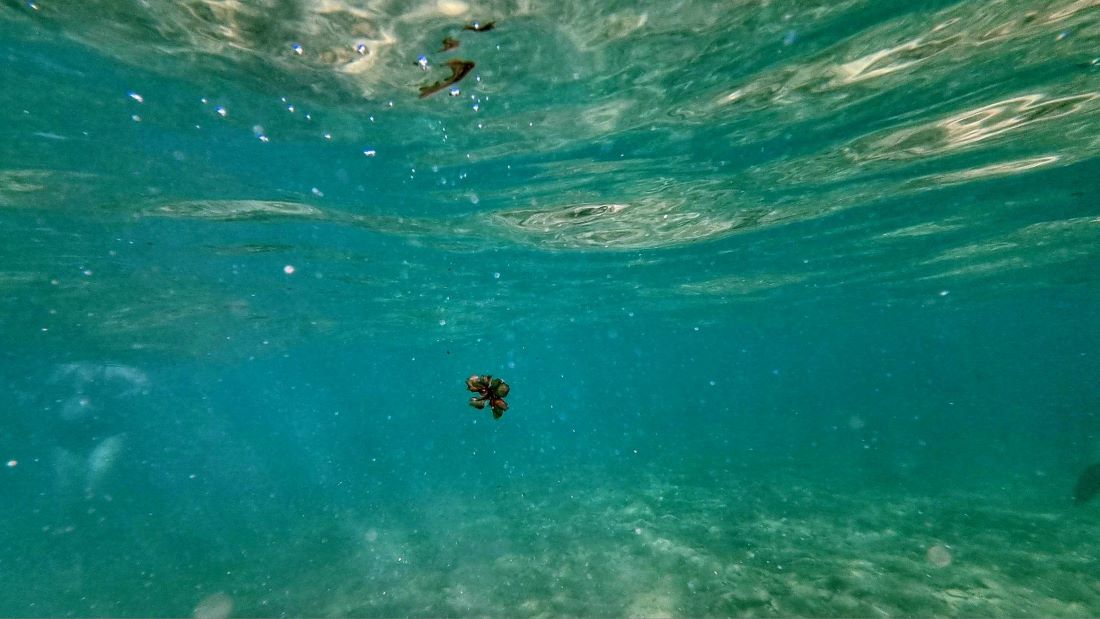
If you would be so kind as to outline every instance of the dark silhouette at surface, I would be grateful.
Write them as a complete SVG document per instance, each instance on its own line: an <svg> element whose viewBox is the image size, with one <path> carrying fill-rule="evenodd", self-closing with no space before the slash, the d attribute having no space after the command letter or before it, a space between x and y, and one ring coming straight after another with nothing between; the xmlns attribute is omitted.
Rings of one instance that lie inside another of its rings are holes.
<svg viewBox="0 0 1100 619"><path fill-rule="evenodd" d="M447 62L446 65L451 69L452 73L449 77L431 84L420 87L420 98L424 98L461 80L474 68L475 62L456 59Z"/></svg>

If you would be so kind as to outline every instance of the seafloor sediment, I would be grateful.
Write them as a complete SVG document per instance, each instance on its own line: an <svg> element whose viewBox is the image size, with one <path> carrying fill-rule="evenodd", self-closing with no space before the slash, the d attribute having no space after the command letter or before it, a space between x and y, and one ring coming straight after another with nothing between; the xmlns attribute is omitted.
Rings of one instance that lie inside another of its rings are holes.
<svg viewBox="0 0 1100 619"><path fill-rule="evenodd" d="M846 491L787 482L746 481L733 474L715 474L705 483L690 483L686 477L657 472L629 478L574 471L556 481L527 479L472 491L430 492L384 516L342 515L338 544L351 544L351 552L274 584L267 560L264 580L241 574L235 597L236 613L317 612L332 616L743 616L1100 616L1100 522L1096 506L1021 508L1015 493L950 492L915 495L881 489ZM249 578L264 588L249 591Z"/></svg>

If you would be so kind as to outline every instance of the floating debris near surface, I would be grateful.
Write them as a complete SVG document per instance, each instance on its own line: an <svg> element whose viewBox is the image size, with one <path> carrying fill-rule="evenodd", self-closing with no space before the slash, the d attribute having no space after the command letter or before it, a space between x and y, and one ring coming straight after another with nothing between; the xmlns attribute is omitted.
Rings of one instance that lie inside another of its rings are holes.
<svg viewBox="0 0 1100 619"><path fill-rule="evenodd" d="M449 77L429 85L421 86L419 97L424 98L449 86L463 79L474 68L475 62L456 59L447 62L446 65L451 69L452 73Z"/></svg>
<svg viewBox="0 0 1100 619"><path fill-rule="evenodd" d="M499 419L508 408L508 404L502 399L510 393L510 386L500 378L494 378L490 375L472 375L466 381L467 390L479 394L470 398L469 404L480 410L484 408L487 401L490 405L494 419Z"/></svg>
<svg viewBox="0 0 1100 619"><path fill-rule="evenodd" d="M495 26L495 21L490 21L483 24L479 22L475 21L464 26L464 30L479 32L484 32L492 30Z"/></svg>
<svg viewBox="0 0 1100 619"><path fill-rule="evenodd" d="M445 37L442 42L442 48L438 51L443 52L455 49L460 46L460 42L456 39L452 37Z"/></svg>

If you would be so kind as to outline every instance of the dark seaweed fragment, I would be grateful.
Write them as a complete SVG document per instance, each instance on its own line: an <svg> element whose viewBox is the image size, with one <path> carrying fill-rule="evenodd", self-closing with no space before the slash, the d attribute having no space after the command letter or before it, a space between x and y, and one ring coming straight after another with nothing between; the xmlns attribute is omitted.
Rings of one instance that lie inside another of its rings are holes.
<svg viewBox="0 0 1100 619"><path fill-rule="evenodd" d="M443 52L455 49L460 46L460 42L456 39L452 37L445 37L442 42L442 47L438 52Z"/></svg>
<svg viewBox="0 0 1100 619"><path fill-rule="evenodd" d="M421 86L419 97L424 98L461 80L474 68L475 62L456 59L447 62L446 65L451 69L452 73L448 78L441 80L429 85Z"/></svg>

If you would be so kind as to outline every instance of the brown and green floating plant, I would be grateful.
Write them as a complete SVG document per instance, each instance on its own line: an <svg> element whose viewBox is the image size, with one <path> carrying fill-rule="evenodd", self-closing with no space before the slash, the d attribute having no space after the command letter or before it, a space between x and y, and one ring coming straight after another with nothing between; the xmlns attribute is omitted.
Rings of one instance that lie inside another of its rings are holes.
<svg viewBox="0 0 1100 619"><path fill-rule="evenodd" d="M502 399L510 393L510 386L500 378L494 378L490 375L472 375L465 381L468 390L477 394L470 399L469 404L480 410L484 409L487 402L490 406L494 419L499 419L508 408L508 404Z"/></svg>

